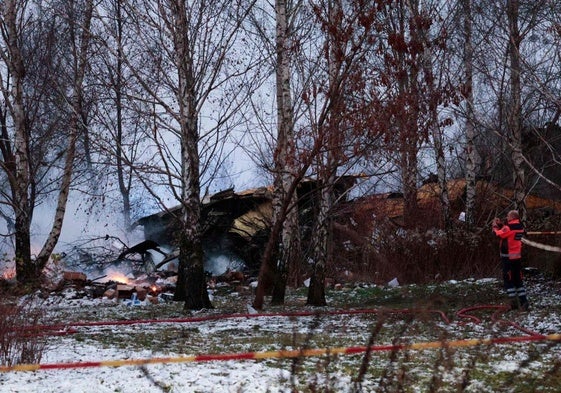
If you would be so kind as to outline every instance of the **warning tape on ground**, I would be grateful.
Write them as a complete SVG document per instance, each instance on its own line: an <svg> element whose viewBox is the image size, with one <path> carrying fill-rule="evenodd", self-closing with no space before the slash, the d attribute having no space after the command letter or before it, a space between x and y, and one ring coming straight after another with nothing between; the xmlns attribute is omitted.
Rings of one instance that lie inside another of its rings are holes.
<svg viewBox="0 0 561 393"><path fill-rule="evenodd" d="M442 348L453 348L534 341L561 341L561 334L551 334L549 335L539 335L481 339L468 339L452 341L440 341L372 346L361 346L320 349L285 350L262 352L256 352L225 354L213 354L176 357L166 357L141 359L112 360L68 363L40 364L23 364L11 366L0 366L0 372L53 370L105 367L140 366L152 364L206 362L211 361L253 360L325 356L336 355L351 355L370 352L389 352L409 350L424 350Z"/></svg>
<svg viewBox="0 0 561 393"><path fill-rule="evenodd" d="M544 244L529 240L525 238L520 239L523 243L533 247L553 252L557 252L561 253L561 247L558 247Z"/></svg>

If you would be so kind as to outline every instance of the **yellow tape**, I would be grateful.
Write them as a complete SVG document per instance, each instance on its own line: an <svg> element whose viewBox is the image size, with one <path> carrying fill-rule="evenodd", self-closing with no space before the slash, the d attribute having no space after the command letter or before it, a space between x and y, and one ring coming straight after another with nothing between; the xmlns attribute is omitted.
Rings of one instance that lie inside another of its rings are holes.
<svg viewBox="0 0 561 393"><path fill-rule="evenodd" d="M161 363L181 363L198 362L214 360L253 360L277 358L288 358L321 356L333 354L354 354L372 351L424 350L445 347L467 347L480 345L503 344L510 342L541 341L561 341L561 334L552 334L543 336L525 336L501 338L475 339L470 339L451 341L438 341L407 344L385 345L368 347L364 346L356 347L345 347L322 349L285 350L249 353L205 355L178 357L168 357L144 359L112 360L92 362L49 364L24 364L12 366L0 366L0 372L23 371L52 370L76 368L107 367L136 366Z"/></svg>

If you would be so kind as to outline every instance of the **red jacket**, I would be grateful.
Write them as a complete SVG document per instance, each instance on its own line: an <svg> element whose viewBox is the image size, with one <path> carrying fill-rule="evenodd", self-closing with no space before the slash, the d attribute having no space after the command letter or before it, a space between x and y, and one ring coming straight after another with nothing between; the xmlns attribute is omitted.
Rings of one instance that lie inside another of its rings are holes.
<svg viewBox="0 0 561 393"><path fill-rule="evenodd" d="M500 228L493 228L494 233L500 238L500 256L509 259L519 259L523 256L521 255L522 247L522 242L521 240L525 234L524 228L518 219L508 221L508 223Z"/></svg>

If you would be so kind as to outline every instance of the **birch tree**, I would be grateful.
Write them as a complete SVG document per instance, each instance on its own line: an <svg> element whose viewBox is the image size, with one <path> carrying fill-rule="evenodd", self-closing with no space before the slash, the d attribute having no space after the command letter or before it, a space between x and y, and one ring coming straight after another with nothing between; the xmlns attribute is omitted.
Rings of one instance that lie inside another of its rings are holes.
<svg viewBox="0 0 561 393"><path fill-rule="evenodd" d="M410 25L411 47L418 47L418 58L412 57L419 64L411 64L412 68L417 67L420 71L418 80L413 82L418 84L417 105L421 108L419 122L419 126L422 134L426 130L433 144L439 190L439 194L442 222L448 232L451 228L450 202L448 194L447 158L445 151L447 147L446 129L452 124L451 111L446 108L456 102L457 91L450 73L451 61L451 52L448 47L448 38L450 27L451 8L442 7L440 2L422 2L409 0L408 6L411 17ZM414 49L410 49L410 53L414 53Z"/></svg>
<svg viewBox="0 0 561 393"><path fill-rule="evenodd" d="M151 145L149 149L150 159L137 169L160 177L160 184L146 184L154 198L166 206L162 193L164 189L181 205L180 214L175 217L178 225L177 241L179 252L179 274L174 300L185 301L185 309L212 308L206 288L203 247L201 241L201 184L204 174L209 175L211 161L220 159L226 135L220 133L228 129L228 123L252 86L251 80L244 84L235 82L244 78L252 51L234 47L251 3L223 1L194 3L184 0L159 0L127 3L127 12L134 25L136 51L130 54L146 59L142 67L128 55L125 63L152 103L153 126L148 136Z"/></svg>
<svg viewBox="0 0 561 393"><path fill-rule="evenodd" d="M419 65L419 58L422 54L421 47L416 44L409 33L411 17L406 0L388 1L382 10L383 23L385 27L386 40L385 52L383 56L384 63L382 73L383 77L382 82L387 93L383 110L387 114L385 122L388 126L386 137L387 147L393 152L397 153L396 161L400 169L404 203L404 221L406 226L414 225L418 211L417 192L417 186L419 174L418 157L420 147L428 138L427 130L422 128L421 119L419 80L422 71Z"/></svg>
<svg viewBox="0 0 561 393"><path fill-rule="evenodd" d="M464 79L461 91L465 100L465 104L466 164L465 174L466 182L466 193L465 216L466 223L469 229L474 225L475 219L476 176L476 165L477 153L475 141L474 107L473 80L473 67L474 57L472 31L472 0L461 0L463 15L464 49L463 53Z"/></svg>
<svg viewBox="0 0 561 393"><path fill-rule="evenodd" d="M280 241L274 243L279 244L276 271L276 278L274 282L272 303L283 303L290 268L294 276L300 275L295 270L300 262L300 241L299 216L297 195L294 191L290 194L291 186L296 180L296 171L297 173L294 127L294 113L291 84L291 53L295 44L290 41L295 32L290 29L294 25L291 21L291 16L297 11L298 3L282 0L277 0L275 4L276 26L276 64L277 131L277 144L274 157L275 167L275 192L273 198L274 221L281 220L285 217ZM283 213L283 202L287 197L290 201L287 212Z"/></svg>
<svg viewBox="0 0 561 393"><path fill-rule="evenodd" d="M113 0L98 4L97 9L98 17L102 19L98 23L100 30L97 35L101 48L108 46L116 50L101 50L94 65L98 71L99 85L106 87L98 93L99 99L96 116L97 129L95 143L102 157L109 157L105 163L110 168L114 167L118 189L121 199L123 228L130 229L132 222L132 208L133 170L140 131L135 132L135 122L127 119L136 118L133 110L127 110L132 104L127 105L127 76L124 58L127 45L131 40L127 38L128 32L122 0Z"/></svg>
<svg viewBox="0 0 561 393"><path fill-rule="evenodd" d="M529 38L536 36L542 27L544 20L542 8L549 3L542 1L524 1L514 0L501 3L485 3L482 9L483 20L477 27L485 48L483 55L476 63L479 75L485 81L480 84L481 94L487 98L493 97L494 107L484 103L479 103L478 122L487 128L502 145L487 159L493 163L499 163L500 167L495 170L514 191L511 207L519 209L522 219L526 218L525 200L529 191L527 177L528 158L525 154L524 140L534 126L530 123L539 116L540 106L548 102L543 93L543 88L536 84L536 75L544 75L549 63L548 57L537 56L549 47L537 45ZM493 137L486 136L489 142Z"/></svg>
<svg viewBox="0 0 561 393"><path fill-rule="evenodd" d="M68 17L66 21L68 28L71 47L71 61L69 65L69 73L70 93L68 99L70 117L68 142L62 176L59 189L55 214L53 224L46 242L37 256L36 262L40 270L45 266L59 239L61 232L72 181L77 141L80 136L87 141L87 130L86 111L84 107L85 95L85 78L90 59L90 52L91 34L90 29L93 11L93 0L89 0L85 2L75 2L71 0L68 5ZM88 144L84 143L86 150Z"/></svg>
<svg viewBox="0 0 561 393"><path fill-rule="evenodd" d="M275 77L276 101L276 133L272 166L274 187L273 198L273 219L269 237L263 255L253 307L260 310L263 306L265 294L272 290L272 304L280 304L284 302L286 287L291 276L293 285L298 285L301 281L300 266L302 262L299 217L298 185L310 167L310 154L298 155L297 150L296 109L301 101L298 91L294 91L294 86L298 86L293 77L296 72L296 62L302 47L309 42L309 33L313 28L306 17L308 9L303 1L277 0L275 4L275 22L274 51L271 55ZM263 46L267 47L268 38L265 33L265 27L255 21L254 26L261 34Z"/></svg>
<svg viewBox="0 0 561 393"><path fill-rule="evenodd" d="M363 120L372 117L373 106L370 100L364 101L357 97L365 98L367 66L365 66L376 41L374 31L377 6L366 2L349 3L338 0L330 0L318 3L313 9L324 34L322 53L325 66L320 74L314 76L305 102L309 109L310 130L314 140L321 148L314 156L313 169L317 177L317 211L313 228L312 249L313 271L308 292L307 304L315 306L325 305L325 270L332 265L333 251L332 246L334 207L340 195L335 192L336 184L342 173L350 167L355 159L364 158L364 153L369 147L364 145L365 135L375 134L377 128Z"/></svg>
<svg viewBox="0 0 561 393"><path fill-rule="evenodd" d="M16 1L7 0L3 5L2 12L2 35L3 41L2 58L6 71L1 84L4 98L4 110L3 119L10 118L13 125L13 138L8 134L7 121L3 124L2 152L3 158L2 169L6 172L11 191L10 201L15 217L14 224L16 273L18 281L24 283L37 280L37 271L31 259L31 225L33 206L33 201L30 197L32 182L30 170L31 151L29 151L30 131L26 126L24 107L24 91L25 67L23 51L23 37L24 33L21 29L26 18L26 6Z"/></svg>
<svg viewBox="0 0 561 393"><path fill-rule="evenodd" d="M92 120L92 144L95 149L99 189L94 200L118 201L118 204L108 204L107 208L116 208L122 214L118 222L125 233L129 231L135 219L148 212L157 204L152 196L144 187L152 184L153 167L146 165L155 156L145 153L149 149L147 141L152 138L155 121L153 99L137 81L131 69L145 68L151 59L139 54L134 28L134 19L127 11L126 3L121 0L105 0L97 4L94 27L94 32L99 49L92 65L95 81L97 102ZM154 70L153 79L154 83L159 80L159 71Z"/></svg>
<svg viewBox="0 0 561 393"><path fill-rule="evenodd" d="M13 209L15 218L14 225L16 274L19 282L34 285L38 283L39 276L58 241L61 232L73 174L77 139L83 130L83 83L87 64L90 39L89 27L92 11L92 2L86 2L83 8L70 6L69 18L62 19L58 14L30 13L31 2L8 1L3 4L2 33L3 42L2 59L6 71L1 78L4 101L4 122L2 144L2 168L6 174L11 192L8 202ZM34 211L41 196L46 197L54 192L56 203L51 228L38 254L32 259L31 246L31 225ZM70 33L67 37L73 50L67 52L72 61L68 75L55 66L64 52L55 32L61 28ZM37 42L46 42L52 53L32 44L34 34L42 39ZM69 114L69 126L64 126L68 133L60 132L65 112ZM47 108L56 110L44 117L39 116ZM62 159L60 172L56 165ZM62 108L55 103L64 102ZM40 11L50 11L39 7ZM42 78L40 85L36 83Z"/></svg>
<svg viewBox="0 0 561 393"><path fill-rule="evenodd" d="M345 27L341 25L343 21L343 9L340 0L326 2L327 14L325 31L327 35L325 46L327 61L327 70L328 90L326 95L332 110L325 112L325 124L322 119L317 125L316 134L324 147L316 159L318 193L319 199L317 216L314 228L314 236L312 240L312 249L314 261L313 270L308 292L307 305L322 306L326 304L325 293L325 272L332 256L332 251L330 237L333 231L330 213L334 203L334 186L340 161L337 154L341 149L343 133L339 128L342 123L341 117L343 108L342 93L339 89L345 50L345 41L338 34L336 26ZM346 33L340 32L341 36Z"/></svg>
<svg viewBox="0 0 561 393"><path fill-rule="evenodd" d="M293 25L296 20L317 21L317 25L312 27L305 39L299 27L291 36L292 48L298 49L290 52L292 56L292 85L303 89L292 93L292 97L297 97L293 107L300 109L292 113L298 132L294 131L299 148L289 182L285 182L285 196L278 217L286 217L287 212L294 210L295 204L290 199L294 192L298 181L307 173L317 178L317 189L313 198L317 205L314 209L314 221L310 223L311 233L309 259L313 261L312 266L313 271L308 294L309 304L325 305L325 290L324 285L325 269L331 268L331 257L332 221L335 213L333 207L336 201L334 187L340 175L337 170L348 166L352 156L365 147L358 144L359 137L369 133L357 125L359 117L365 116L365 109L370 106L352 95L364 96L364 91L358 92L362 76L366 68L365 59L369 46L368 33L372 27L372 7L362 3L353 5L345 2L313 2L310 9L302 8L299 16L294 15L288 25ZM261 308L266 287L283 281L265 274L264 270L276 271L278 265L267 266L266 262L271 256L271 243L276 244L278 239L282 239L283 222L276 219L271 230L271 237L266 249L254 303L255 308ZM283 143L281 116L286 107L282 106L289 101L279 96L277 102L279 137L275 159L281 158L279 150ZM288 93L287 84L282 84L282 78L277 84L277 95ZM281 67L282 61L277 52L277 77L289 69ZM277 44L282 36L282 31L277 33ZM283 173L290 166L283 163ZM344 103L346 96L349 100L348 106ZM282 11L276 16L282 19ZM355 111L353 116L345 117Z"/></svg>
<svg viewBox="0 0 561 393"><path fill-rule="evenodd" d="M514 201L515 207L519 210L520 216L523 221L526 219L526 207L525 203L526 191L526 181L522 151L522 127L521 74L522 68L520 51L521 37L518 24L519 12L519 0L507 0L506 11L508 23L508 48L510 72L510 90L509 109L507 114L508 140L512 150L511 154L513 165Z"/></svg>

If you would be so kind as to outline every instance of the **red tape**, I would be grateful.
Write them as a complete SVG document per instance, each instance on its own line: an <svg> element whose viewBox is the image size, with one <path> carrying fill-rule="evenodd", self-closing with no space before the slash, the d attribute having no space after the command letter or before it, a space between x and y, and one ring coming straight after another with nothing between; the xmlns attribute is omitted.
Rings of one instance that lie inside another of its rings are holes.
<svg viewBox="0 0 561 393"><path fill-rule="evenodd" d="M169 358L171 357L159 358L116 360L109 361L42 364L24 364L12 366L0 366L0 372L27 371L71 369L101 367L137 366L160 363L179 363L240 360L257 360L271 358L289 358L336 355L351 355L368 352L381 352L411 350L423 350L441 348L466 347L484 345L515 343L534 341L561 341L561 334L551 334L545 336L541 335L508 337L484 339L470 339L451 341L438 341L407 344L347 347L341 348L317 349L287 350L264 352L257 352L226 354L214 354Z"/></svg>

